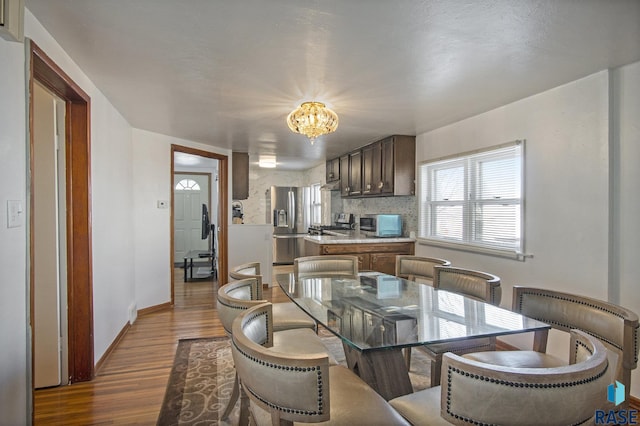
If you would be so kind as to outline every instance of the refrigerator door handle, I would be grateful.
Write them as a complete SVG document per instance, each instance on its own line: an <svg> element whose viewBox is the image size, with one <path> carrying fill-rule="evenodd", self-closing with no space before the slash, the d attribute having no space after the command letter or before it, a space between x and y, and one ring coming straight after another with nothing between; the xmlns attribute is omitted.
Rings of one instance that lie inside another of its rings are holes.
<svg viewBox="0 0 640 426"><path fill-rule="evenodd" d="M295 196L294 192L290 190L289 192L288 190L288 213L291 219L296 217L295 207L296 209L295 202ZM288 224L290 229L293 229L295 225L294 220L289 220Z"/></svg>

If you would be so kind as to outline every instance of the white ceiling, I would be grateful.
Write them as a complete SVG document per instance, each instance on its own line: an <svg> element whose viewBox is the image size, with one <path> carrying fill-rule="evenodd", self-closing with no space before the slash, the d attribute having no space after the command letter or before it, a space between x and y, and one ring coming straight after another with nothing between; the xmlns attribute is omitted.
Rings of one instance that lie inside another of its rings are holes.
<svg viewBox="0 0 640 426"><path fill-rule="evenodd" d="M260 153L276 153L280 168L302 169L391 134L418 134L600 71L640 60L640 0L415 0L180 0L26 0L27 7L134 127L248 153L254 163ZM337 132L320 138L313 147L304 136L290 132L284 120L290 111L307 99L326 102L341 118Z"/></svg>

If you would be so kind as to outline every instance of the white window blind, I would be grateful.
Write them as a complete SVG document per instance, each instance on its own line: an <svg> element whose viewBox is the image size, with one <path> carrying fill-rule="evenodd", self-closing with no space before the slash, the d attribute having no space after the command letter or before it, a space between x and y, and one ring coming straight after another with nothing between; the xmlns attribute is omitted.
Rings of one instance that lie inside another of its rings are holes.
<svg viewBox="0 0 640 426"><path fill-rule="evenodd" d="M419 189L419 237L421 241L466 249L473 248L490 250L520 256L523 250L523 152L524 142L517 141L486 150L427 162L421 164L418 171Z"/></svg>

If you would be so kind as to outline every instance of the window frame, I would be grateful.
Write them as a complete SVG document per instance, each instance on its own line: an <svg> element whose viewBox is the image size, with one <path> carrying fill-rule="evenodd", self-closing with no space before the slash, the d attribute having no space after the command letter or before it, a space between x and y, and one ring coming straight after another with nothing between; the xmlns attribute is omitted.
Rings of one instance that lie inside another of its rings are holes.
<svg viewBox="0 0 640 426"><path fill-rule="evenodd" d="M525 140L516 140L510 142L481 149L428 160L419 163L417 173L418 193L418 231L417 240L420 244L494 255L523 261L527 256L525 251ZM513 153L505 153L511 149L519 150L520 170L520 198L515 198L477 199L478 177L478 165L484 160L499 160L500 156L511 157ZM515 214L515 225L519 226L520 246L510 247L488 242L483 242L478 236L477 230L474 226L475 218L481 206L499 205L519 205L519 214ZM433 172L440 170L454 169L456 167L463 167L462 199L454 199L432 200L431 197L435 191L430 189L429 185L433 186ZM438 215L432 215L430 211L439 206L457 206L462 205L462 215L460 229L461 237L452 239L435 236L434 231Z"/></svg>

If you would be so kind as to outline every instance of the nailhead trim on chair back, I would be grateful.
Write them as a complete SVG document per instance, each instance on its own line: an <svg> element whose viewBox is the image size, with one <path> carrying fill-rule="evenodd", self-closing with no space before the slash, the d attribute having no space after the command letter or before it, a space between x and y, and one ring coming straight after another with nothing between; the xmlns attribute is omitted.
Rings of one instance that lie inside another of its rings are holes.
<svg viewBox="0 0 640 426"><path fill-rule="evenodd" d="M258 330L266 324L268 329L273 327L268 318L271 310L270 302L250 308L235 319L233 326L232 349L234 360L243 388L253 402L272 412L277 412L282 420L305 422L320 422L329 420L330 412L329 381L329 364L327 355L312 354L310 355L292 354L270 351L267 345L262 345L264 338Z"/></svg>
<svg viewBox="0 0 640 426"><path fill-rule="evenodd" d="M532 424L532 419L541 424L581 424L594 416L596 409L603 407L606 402L606 388L608 384L608 365L606 349L601 342L581 331L573 330L571 334L573 346L582 348L591 354L578 363L566 366L549 368L512 368L469 360L450 353L443 355L443 368L446 368L446 380L442 388L442 414L444 418L456 424L470 423L476 425L503 424Z"/></svg>

